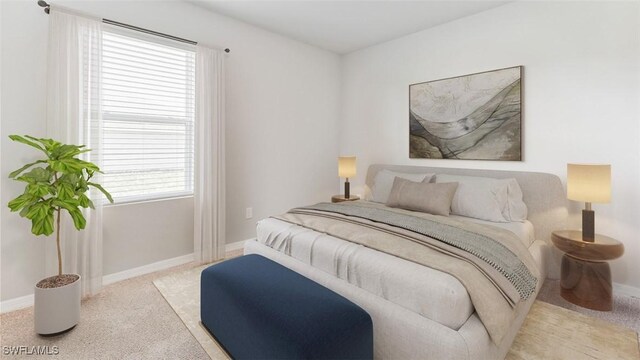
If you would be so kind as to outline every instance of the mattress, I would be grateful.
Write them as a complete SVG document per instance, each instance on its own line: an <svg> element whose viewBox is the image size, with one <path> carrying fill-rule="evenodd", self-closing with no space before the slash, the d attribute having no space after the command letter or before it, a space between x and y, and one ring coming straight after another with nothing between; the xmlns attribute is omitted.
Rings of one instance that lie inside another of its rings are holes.
<svg viewBox="0 0 640 360"><path fill-rule="evenodd" d="M287 255L320 270L343 280L364 290L457 331L474 312L473 304L464 286L454 276L412 262L328 235L272 218L268 218L257 223L257 242ZM497 225L518 234L522 241L527 243L533 235L528 233L526 223L512 224L501 224ZM540 269L544 243L536 240L529 248Z"/></svg>

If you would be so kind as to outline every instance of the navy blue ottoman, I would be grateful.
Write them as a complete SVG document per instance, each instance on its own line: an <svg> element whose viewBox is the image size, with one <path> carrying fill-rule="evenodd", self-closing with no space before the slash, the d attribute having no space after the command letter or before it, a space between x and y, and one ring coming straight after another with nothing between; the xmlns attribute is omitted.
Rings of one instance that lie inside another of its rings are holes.
<svg viewBox="0 0 640 360"><path fill-rule="evenodd" d="M365 311L347 299L285 267L259 255L247 255L210 266L203 271L201 277L201 322L234 359L373 359L373 339L372 320Z"/></svg>

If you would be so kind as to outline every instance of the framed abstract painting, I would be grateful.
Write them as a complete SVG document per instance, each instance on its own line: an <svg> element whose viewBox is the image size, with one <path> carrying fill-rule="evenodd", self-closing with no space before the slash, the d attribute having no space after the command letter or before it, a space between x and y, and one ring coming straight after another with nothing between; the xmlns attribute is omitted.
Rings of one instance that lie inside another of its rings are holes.
<svg viewBox="0 0 640 360"><path fill-rule="evenodd" d="M410 123L409 132L409 158L485 160L520 161L522 157L521 144L521 115L522 99L521 86L523 66L507 68L409 85L409 103Z"/></svg>

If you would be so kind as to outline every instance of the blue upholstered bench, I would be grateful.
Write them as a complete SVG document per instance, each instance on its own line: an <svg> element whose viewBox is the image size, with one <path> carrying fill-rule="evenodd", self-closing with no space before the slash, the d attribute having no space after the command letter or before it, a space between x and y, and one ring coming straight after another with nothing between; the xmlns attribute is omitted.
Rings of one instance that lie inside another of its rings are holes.
<svg viewBox="0 0 640 360"><path fill-rule="evenodd" d="M259 255L247 255L210 266L203 271L201 277L201 322L234 359L373 359L373 334L371 318L365 311L347 299L283 266Z"/></svg>

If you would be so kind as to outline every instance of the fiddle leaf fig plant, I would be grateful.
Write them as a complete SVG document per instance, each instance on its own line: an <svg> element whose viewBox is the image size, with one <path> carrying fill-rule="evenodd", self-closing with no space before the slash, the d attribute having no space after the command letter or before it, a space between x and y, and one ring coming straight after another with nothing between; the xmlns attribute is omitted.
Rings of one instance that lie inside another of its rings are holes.
<svg viewBox="0 0 640 360"><path fill-rule="evenodd" d="M83 145L67 145L51 139L36 138L31 136L9 135L11 140L30 146L44 153L45 158L27 164L9 174L9 178L26 184L24 193L9 202L8 206L12 212L19 212L20 216L29 219L32 224L31 232L35 235L50 236L55 230L58 256L58 275L62 275L62 262L60 246L60 222L62 210L69 213L77 230L83 230L87 224L81 208L94 208L94 204L86 194L90 187L94 187L104 194L109 201L113 202L111 195L99 184L91 181L92 177L101 170L95 164L79 159L78 155L91 151Z"/></svg>

